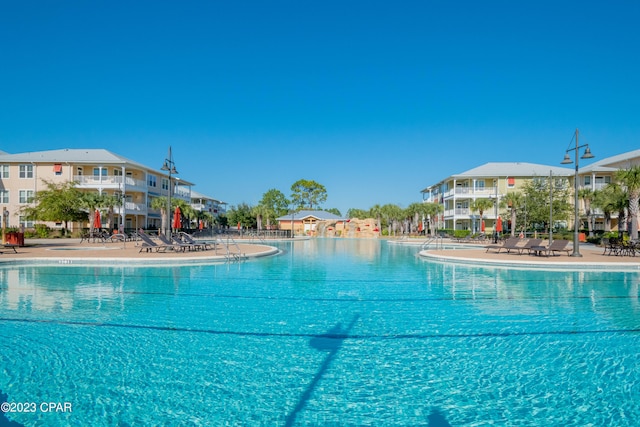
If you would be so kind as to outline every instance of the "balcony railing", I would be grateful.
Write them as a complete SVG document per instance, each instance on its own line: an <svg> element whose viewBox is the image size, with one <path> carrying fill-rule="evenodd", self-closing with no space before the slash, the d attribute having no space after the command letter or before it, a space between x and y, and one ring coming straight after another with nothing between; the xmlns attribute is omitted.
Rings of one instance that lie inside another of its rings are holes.
<svg viewBox="0 0 640 427"><path fill-rule="evenodd" d="M102 176L98 175L74 175L74 180L80 187L91 188L105 187L112 188L121 188L124 182L125 188L130 187L142 188L147 189L147 183L143 180L138 180L131 177L118 175L106 175Z"/></svg>
<svg viewBox="0 0 640 427"><path fill-rule="evenodd" d="M457 187L443 193L444 198L449 198L454 196L463 196L476 197L480 196L483 197L488 197L495 196L496 191L496 187L475 187L477 188L469 187Z"/></svg>

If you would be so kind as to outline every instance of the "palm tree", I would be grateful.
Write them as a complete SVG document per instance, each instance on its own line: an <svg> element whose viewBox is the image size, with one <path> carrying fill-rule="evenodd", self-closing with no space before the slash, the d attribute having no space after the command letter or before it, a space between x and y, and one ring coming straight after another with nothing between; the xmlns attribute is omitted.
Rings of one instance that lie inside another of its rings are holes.
<svg viewBox="0 0 640 427"><path fill-rule="evenodd" d="M515 236L517 212L522 206L524 201L524 197L522 193L518 192L510 192L505 195L502 200L502 203L506 204L510 211L511 235L513 237Z"/></svg>
<svg viewBox="0 0 640 427"><path fill-rule="evenodd" d="M589 237L593 237L593 217L591 209L591 206L594 199L594 192L589 188L583 188L578 191L579 198L582 199L585 208L585 212L587 219Z"/></svg>
<svg viewBox="0 0 640 427"><path fill-rule="evenodd" d="M473 211L477 211L479 212L480 220L480 224L482 224L483 219L483 215L486 210L494 206L494 202L489 199L483 198L481 199L477 199L472 202L470 206L471 209L473 213Z"/></svg>
<svg viewBox="0 0 640 427"><path fill-rule="evenodd" d="M386 204L381 207L382 217L387 221L388 227L388 231L390 237L393 231L394 236L397 228L397 220L402 219L403 213L402 209L398 206L393 204Z"/></svg>
<svg viewBox="0 0 640 427"><path fill-rule="evenodd" d="M605 222L605 232L609 232L611 229L611 221L612 213L617 212L618 214L618 227L619 233L622 233L626 209L628 204L627 194L618 183L610 183L600 190L596 192L593 203L593 205L603 210Z"/></svg>
<svg viewBox="0 0 640 427"><path fill-rule="evenodd" d="M626 189L628 197L628 205L630 224L630 231L629 229L630 239L634 240L638 239L638 229L640 193L640 166L634 166L630 168L617 171L616 178Z"/></svg>
<svg viewBox="0 0 640 427"><path fill-rule="evenodd" d="M161 197L156 197L152 199L150 207L153 209L160 210L161 214L161 229L166 231L168 222L167 202L167 198L163 196L159 196Z"/></svg>
<svg viewBox="0 0 640 427"><path fill-rule="evenodd" d="M369 212L370 216L376 218L378 231L379 230L381 230L381 221L382 213L380 204L376 204L370 208Z"/></svg>

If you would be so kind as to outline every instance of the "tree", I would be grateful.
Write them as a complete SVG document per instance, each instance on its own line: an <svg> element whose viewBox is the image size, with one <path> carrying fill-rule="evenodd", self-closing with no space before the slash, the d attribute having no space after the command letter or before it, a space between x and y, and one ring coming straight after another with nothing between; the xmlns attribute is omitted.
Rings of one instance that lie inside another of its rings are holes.
<svg viewBox="0 0 640 427"><path fill-rule="evenodd" d="M294 183L291 188L292 193L291 196L292 202L300 209L307 207L310 209L316 208L321 204L326 201L327 195L326 190L324 186L312 180L301 179Z"/></svg>
<svg viewBox="0 0 640 427"><path fill-rule="evenodd" d="M335 215L340 217L341 215L340 211L336 208L328 208L330 209L325 209L326 212L333 213Z"/></svg>
<svg viewBox="0 0 640 427"><path fill-rule="evenodd" d="M480 223L482 225L484 212L488 209L494 207L494 203L491 199L484 198L474 200L471 204L470 207L472 211L479 211Z"/></svg>
<svg viewBox="0 0 640 427"><path fill-rule="evenodd" d="M567 178L554 177L553 181L546 178L539 177L526 182L523 186L523 193L526 198L526 212L522 213L527 215L527 217L534 228L548 231L549 227L554 225L549 223L550 211L550 185L553 185L553 209L554 221L558 219L568 220L573 210L572 206L569 202L570 198L570 192Z"/></svg>
<svg viewBox="0 0 640 427"><path fill-rule="evenodd" d="M167 211L167 198L163 196L152 198L150 207L156 210L160 210L161 214L161 229L166 231L168 222L168 217L169 213Z"/></svg>
<svg viewBox="0 0 640 427"><path fill-rule="evenodd" d="M517 214L521 207L522 207L524 198L522 193L518 192L510 192L505 195L502 200L506 205L509 209L510 213L511 229L511 237L515 236L516 225L517 221Z"/></svg>
<svg viewBox="0 0 640 427"><path fill-rule="evenodd" d="M583 202L585 209L585 213L587 221L588 233L589 237L593 237L593 227L594 229L593 222L594 218L593 217L591 207L594 197L594 191L590 188L583 188L578 191L579 197Z"/></svg>
<svg viewBox="0 0 640 427"><path fill-rule="evenodd" d="M261 200L255 208L255 211L258 229L262 229L262 219L266 220L267 226L269 229L272 222L275 223L276 219L281 216L286 215L288 211L289 202L283 193L276 189L271 189L264 193ZM260 217L258 220L258 214Z"/></svg>
<svg viewBox="0 0 640 427"><path fill-rule="evenodd" d="M611 231L611 217L614 212L618 212L618 228L620 233L622 230L622 225L624 222L625 212L628 202L626 193L618 183L610 183L601 189L595 192L593 203L594 206L599 208L603 211L605 224L605 232Z"/></svg>
<svg viewBox="0 0 640 427"><path fill-rule="evenodd" d="M231 227L235 226L239 223L243 227L249 229L256 228L257 222L251 206L245 203L242 203L236 206L232 206L230 210L227 213L228 221Z"/></svg>
<svg viewBox="0 0 640 427"><path fill-rule="evenodd" d="M371 218L376 218L377 226L378 230L381 230L381 216L382 218L381 206L378 204L376 204L370 208L369 212L369 216L373 217Z"/></svg>
<svg viewBox="0 0 640 427"><path fill-rule="evenodd" d="M99 208L103 206L105 201L105 195L100 193L92 192L88 192L80 194L80 203L81 207L86 208L88 211L89 226L90 234L93 235L94 231L94 221L92 220L95 216L96 212Z"/></svg>
<svg viewBox="0 0 640 427"><path fill-rule="evenodd" d="M640 200L640 166L634 166L628 169L618 170L615 177L626 190L628 198L629 222L630 222L629 235L630 239L634 240L638 240L638 228L639 212L640 208L639 204Z"/></svg>
<svg viewBox="0 0 640 427"><path fill-rule="evenodd" d="M48 181L43 181L47 188L37 192L32 201L34 205L25 207L20 210L26 218L34 220L56 222L64 222L63 234L66 234L68 227L68 222L81 221L88 221L88 213L82 209L82 192L78 190L73 182L68 182L56 184Z"/></svg>
<svg viewBox="0 0 640 427"><path fill-rule="evenodd" d="M393 233L395 235L397 228L398 221L403 218L403 210L398 206L394 204L386 204L381 207L382 217L386 222L388 226L388 234L390 235Z"/></svg>
<svg viewBox="0 0 640 427"><path fill-rule="evenodd" d="M347 217L351 219L351 218L355 218L362 219L366 218L369 216L368 212L362 209L352 208L350 208L347 212Z"/></svg>

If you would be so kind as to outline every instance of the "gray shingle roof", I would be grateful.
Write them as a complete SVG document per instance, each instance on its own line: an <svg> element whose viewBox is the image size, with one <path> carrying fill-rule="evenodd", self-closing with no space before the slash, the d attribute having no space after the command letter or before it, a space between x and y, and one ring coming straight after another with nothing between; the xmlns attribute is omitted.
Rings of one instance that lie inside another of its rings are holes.
<svg viewBox="0 0 640 427"><path fill-rule="evenodd" d="M490 162L459 174L455 174L450 177L455 178L486 177L518 177L541 176L548 176L550 172L557 176L568 176L573 174L574 170L570 168L522 162Z"/></svg>

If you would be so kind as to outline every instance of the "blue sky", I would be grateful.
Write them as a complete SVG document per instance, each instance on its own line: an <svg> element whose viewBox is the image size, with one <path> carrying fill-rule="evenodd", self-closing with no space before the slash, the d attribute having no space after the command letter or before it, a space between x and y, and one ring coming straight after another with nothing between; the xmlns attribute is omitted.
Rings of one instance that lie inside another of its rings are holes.
<svg viewBox="0 0 640 427"><path fill-rule="evenodd" d="M134 1L37 1L3 2L0 25L0 149L10 153L66 148L103 148L159 169L170 145L181 178L197 183L194 189L233 205L243 202L255 205L266 191L274 187L289 196L292 183L304 177L326 186L329 197L323 207L367 209L375 204L394 203L404 207L421 199L420 190L444 177L493 161L517 161L559 165L576 129L598 159L640 148L640 1L553 1L398 1Z"/></svg>

